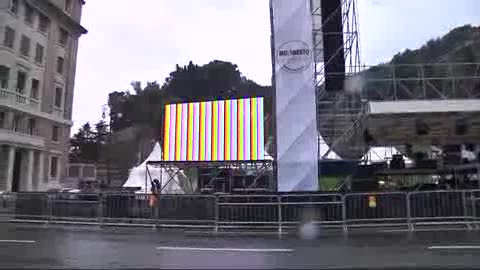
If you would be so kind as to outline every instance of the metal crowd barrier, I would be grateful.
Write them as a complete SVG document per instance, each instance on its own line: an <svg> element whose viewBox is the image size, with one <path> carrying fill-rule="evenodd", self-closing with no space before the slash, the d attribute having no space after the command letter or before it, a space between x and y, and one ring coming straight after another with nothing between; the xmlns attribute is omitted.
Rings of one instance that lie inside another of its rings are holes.
<svg viewBox="0 0 480 270"><path fill-rule="evenodd" d="M344 218L347 225L352 224L351 225L369 223L382 223L390 225L405 223L408 221L408 209L407 194L400 192L393 192L389 193L370 193L348 194L344 195L344 200L346 212Z"/></svg>
<svg viewBox="0 0 480 270"><path fill-rule="evenodd" d="M216 211L217 223L218 226L231 228L241 226L246 228L249 227L268 228L277 227L282 220L281 217L281 204L278 196L272 195L222 195L217 197Z"/></svg>
<svg viewBox="0 0 480 270"><path fill-rule="evenodd" d="M99 194L64 194L61 193L57 194L53 194L49 195L49 202L50 220L74 220L91 221L93 222L97 220L99 215Z"/></svg>
<svg viewBox="0 0 480 270"><path fill-rule="evenodd" d="M216 199L214 196L192 195L161 195L155 208L149 206L149 195L137 194L106 194L101 197L102 202L100 204L101 213L100 218L102 222L124 222L128 223L139 222L149 224L188 224L205 223L213 225L215 222L215 205Z"/></svg>
<svg viewBox="0 0 480 270"><path fill-rule="evenodd" d="M472 220L477 226L480 220L479 218L480 216L480 190L474 190L469 192L468 191L467 202L467 209L468 213Z"/></svg>
<svg viewBox="0 0 480 270"><path fill-rule="evenodd" d="M16 219L48 219L50 215L50 201L48 195L44 193L15 193L15 205L13 215Z"/></svg>
<svg viewBox="0 0 480 270"><path fill-rule="evenodd" d="M15 211L16 194L3 193L1 194L0 195L0 218L3 219L7 219L7 220L12 217Z"/></svg>
<svg viewBox="0 0 480 270"><path fill-rule="evenodd" d="M343 217L344 209L343 198L341 194L329 194L327 195L319 194L317 195L286 195L280 196L281 211L282 219L282 224L288 225L297 225L303 222L312 222L316 224L327 225L343 224Z"/></svg>
<svg viewBox="0 0 480 270"><path fill-rule="evenodd" d="M436 224L463 224L480 228L480 190L454 190L446 191L397 192L379 193L329 194L252 195L161 195L155 208L149 205L149 195L117 193L93 194L61 193L0 193L0 214L1 220L21 219L72 222L76 221L89 222L102 225L125 223L171 227L199 227L217 230L235 228L277 230L281 232L285 229L295 228L306 221L324 227L337 227L345 230L355 227L390 226L405 225L412 229L415 225Z"/></svg>
<svg viewBox="0 0 480 270"><path fill-rule="evenodd" d="M408 199L410 203L410 212L412 221L432 221L441 219L442 220L464 220L467 216L467 191L430 191L428 192L413 192L408 194Z"/></svg>

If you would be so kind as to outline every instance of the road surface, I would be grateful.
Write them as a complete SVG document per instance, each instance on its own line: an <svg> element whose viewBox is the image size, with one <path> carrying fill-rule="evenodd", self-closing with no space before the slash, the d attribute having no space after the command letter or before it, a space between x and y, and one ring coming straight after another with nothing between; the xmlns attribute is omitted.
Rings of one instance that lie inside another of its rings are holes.
<svg viewBox="0 0 480 270"><path fill-rule="evenodd" d="M177 232L162 232L151 229L103 229L95 228L39 226L0 223L0 268L7 268L186 268L206 269L225 268L318 268L361 267L365 268L386 267L480 267L480 233L463 231L408 233L400 232L342 236L321 236L314 240L301 240L295 237L281 239L271 236L228 236L194 235Z"/></svg>

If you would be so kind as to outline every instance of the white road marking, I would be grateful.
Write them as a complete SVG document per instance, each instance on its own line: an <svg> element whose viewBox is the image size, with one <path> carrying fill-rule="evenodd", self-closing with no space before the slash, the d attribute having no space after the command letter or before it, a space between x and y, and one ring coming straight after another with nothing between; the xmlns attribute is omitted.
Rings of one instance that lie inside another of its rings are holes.
<svg viewBox="0 0 480 270"><path fill-rule="evenodd" d="M442 228L434 229L436 228L432 228L430 229L416 229L412 230L408 229L399 229L383 230L379 230L376 232L385 233L389 233L408 232L434 232L453 231L467 231L467 229L461 228Z"/></svg>
<svg viewBox="0 0 480 270"><path fill-rule="evenodd" d="M480 249L480 246L460 246L456 245L458 246L432 246L428 247L428 249L433 250L437 250L454 249L462 250L469 249Z"/></svg>
<svg viewBox="0 0 480 270"><path fill-rule="evenodd" d="M155 248L158 250L173 250L194 251L218 251L239 252L292 252L295 250L291 249L260 249L254 248L254 249L232 248L211 248L189 247L182 247L163 246Z"/></svg>
<svg viewBox="0 0 480 270"><path fill-rule="evenodd" d="M33 244L36 242L32 240L0 240L0 243L18 243L29 244Z"/></svg>

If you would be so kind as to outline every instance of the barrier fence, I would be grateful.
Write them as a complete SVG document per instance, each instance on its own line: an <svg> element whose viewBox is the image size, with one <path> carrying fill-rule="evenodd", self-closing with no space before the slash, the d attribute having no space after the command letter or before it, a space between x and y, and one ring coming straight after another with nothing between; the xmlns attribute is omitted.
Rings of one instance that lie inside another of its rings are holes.
<svg viewBox="0 0 480 270"><path fill-rule="evenodd" d="M0 217L3 221L20 220L30 220L50 222L62 221L69 222L88 222L102 225L115 224L127 224L193 228L208 228L216 230L235 228L276 230L280 232L296 227L304 222L311 222L323 227L334 227L346 230L353 227L392 226L406 226L413 230L415 225L438 224L461 224L476 228L479 222L480 206L480 190L397 192L381 193L264 195L161 195L156 206L152 207L149 203L149 195L125 194L29 193L0 193Z"/></svg>

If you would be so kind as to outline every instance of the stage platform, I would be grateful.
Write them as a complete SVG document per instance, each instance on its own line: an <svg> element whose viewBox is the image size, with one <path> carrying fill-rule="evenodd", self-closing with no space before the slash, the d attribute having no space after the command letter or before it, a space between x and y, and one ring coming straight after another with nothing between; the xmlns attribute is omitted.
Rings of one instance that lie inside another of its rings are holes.
<svg viewBox="0 0 480 270"><path fill-rule="evenodd" d="M366 128L372 138L370 145L377 146L415 144L443 145L458 144L480 144L480 99L457 99L453 100L419 100L397 101L372 101L368 103L368 109L366 117Z"/></svg>
<svg viewBox="0 0 480 270"><path fill-rule="evenodd" d="M212 194L219 193L245 193L268 192L277 191L276 182L273 176L273 160L239 160L237 161L150 161L146 163L148 173L148 167L154 167L162 169L167 173L169 179L160 179L160 182L166 185L171 181L180 173L185 176L190 184L196 183L197 188L195 192Z"/></svg>

